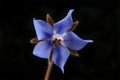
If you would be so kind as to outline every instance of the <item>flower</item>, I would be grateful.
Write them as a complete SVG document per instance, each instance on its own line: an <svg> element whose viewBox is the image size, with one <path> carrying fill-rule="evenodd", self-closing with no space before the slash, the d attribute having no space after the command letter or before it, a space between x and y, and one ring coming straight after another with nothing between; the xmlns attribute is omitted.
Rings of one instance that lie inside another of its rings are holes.
<svg viewBox="0 0 120 80"><path fill-rule="evenodd" d="M37 36L37 38L33 38L31 41L32 43L37 42L37 44L34 49L33 52L34 55L42 58L47 58L45 59L49 58L51 52L52 52L52 56L51 59L55 65L57 65L62 71L64 74L64 66L70 54L77 56L78 56L77 52L75 51L82 49L87 43L94 42L91 40L84 40L79 37L73 32L72 32L77 25L79 21L73 22L72 17L72 12L75 10L71 9L70 9L66 17L56 23L54 23L52 19L48 14L47 17L47 22L46 22L42 20L36 20L34 17L33 21Z"/></svg>

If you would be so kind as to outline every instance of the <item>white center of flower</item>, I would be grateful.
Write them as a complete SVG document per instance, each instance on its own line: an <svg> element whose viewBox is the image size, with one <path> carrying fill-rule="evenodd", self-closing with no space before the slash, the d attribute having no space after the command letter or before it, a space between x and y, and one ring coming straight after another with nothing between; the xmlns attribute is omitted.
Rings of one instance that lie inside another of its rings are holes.
<svg viewBox="0 0 120 80"><path fill-rule="evenodd" d="M57 45L62 44L63 44L63 42L64 40L62 35L58 34L54 34L52 37L52 40L53 44Z"/></svg>

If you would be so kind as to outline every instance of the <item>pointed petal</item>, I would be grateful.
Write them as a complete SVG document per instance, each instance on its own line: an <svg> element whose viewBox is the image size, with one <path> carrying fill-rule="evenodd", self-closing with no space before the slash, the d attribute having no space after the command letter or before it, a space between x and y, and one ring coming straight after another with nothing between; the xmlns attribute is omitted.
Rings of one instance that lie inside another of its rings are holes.
<svg viewBox="0 0 120 80"><path fill-rule="evenodd" d="M55 47L53 53L53 57L52 59L54 63L55 64L62 70L63 74L64 72L64 66L70 54L69 50L64 46L60 45Z"/></svg>
<svg viewBox="0 0 120 80"><path fill-rule="evenodd" d="M78 37L75 33L71 32L68 32L64 37L64 42L66 46L74 50L79 50L83 48L87 43L94 42L91 40L84 40Z"/></svg>
<svg viewBox="0 0 120 80"><path fill-rule="evenodd" d="M40 40L47 39L51 37L53 33L52 27L51 27L49 23L48 25L48 23L41 20L35 20L35 19L34 17L33 21L36 32L38 40Z"/></svg>
<svg viewBox="0 0 120 80"><path fill-rule="evenodd" d="M73 16L71 16L73 11L75 10L72 9L70 10L69 11L66 17L58 22L54 24L54 27L57 33L60 34L61 34L67 31L71 28L73 22L72 17Z"/></svg>
<svg viewBox="0 0 120 80"><path fill-rule="evenodd" d="M52 49L52 45L51 41L47 40L40 42L35 46L35 47L33 51L33 55L43 58L48 58L51 50Z"/></svg>

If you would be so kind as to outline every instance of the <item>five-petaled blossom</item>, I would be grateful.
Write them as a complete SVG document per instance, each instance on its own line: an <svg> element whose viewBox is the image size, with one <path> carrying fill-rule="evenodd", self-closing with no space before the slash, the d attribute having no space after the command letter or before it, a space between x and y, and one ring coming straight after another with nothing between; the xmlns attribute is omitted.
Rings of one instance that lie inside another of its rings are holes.
<svg viewBox="0 0 120 80"><path fill-rule="evenodd" d="M47 22L46 22L42 20L36 20L34 17L33 21L37 36L37 38L34 38L32 41L32 42L36 41L37 43L37 44L34 49L33 52L34 55L42 58L49 58L51 51L52 53L52 59L51 59L55 65L57 65L62 71L64 74L64 66L70 54L77 56L78 56L78 55L76 51L82 49L87 43L94 42L91 40L84 40L79 37L73 32L72 32L75 27L77 26L78 22L79 21L73 22L72 17L72 15L71 17L73 11L75 10L71 9L68 13L66 17L56 23L53 22L51 17L48 14L47 17Z"/></svg>

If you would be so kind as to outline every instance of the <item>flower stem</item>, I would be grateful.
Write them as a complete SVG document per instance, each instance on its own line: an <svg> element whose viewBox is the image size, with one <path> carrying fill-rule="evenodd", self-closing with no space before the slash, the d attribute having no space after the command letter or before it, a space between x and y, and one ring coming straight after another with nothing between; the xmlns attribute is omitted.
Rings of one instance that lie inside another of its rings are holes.
<svg viewBox="0 0 120 80"><path fill-rule="evenodd" d="M52 64L53 66L52 57L53 51L52 49L49 57L48 60L48 66L47 71L45 76L45 80L49 80L50 72L51 74Z"/></svg>
<svg viewBox="0 0 120 80"><path fill-rule="evenodd" d="M48 80L50 75L53 63L52 61L50 62L49 62L47 70L45 77L45 80Z"/></svg>

